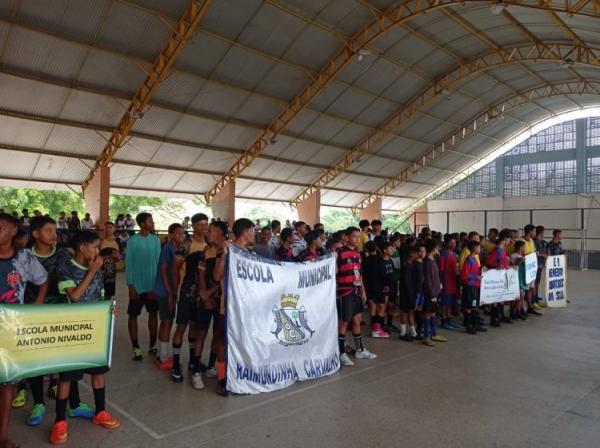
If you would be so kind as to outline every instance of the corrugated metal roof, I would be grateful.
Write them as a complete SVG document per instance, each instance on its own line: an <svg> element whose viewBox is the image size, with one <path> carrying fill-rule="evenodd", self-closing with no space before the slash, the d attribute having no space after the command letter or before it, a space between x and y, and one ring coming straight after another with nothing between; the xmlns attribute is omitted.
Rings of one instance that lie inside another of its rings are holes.
<svg viewBox="0 0 600 448"><path fill-rule="evenodd" d="M118 151L111 178L120 187L208 191L235 160L309 80L310 70L319 71L343 46L343 39L375 19L367 5L384 10L396 3L391 0L317 0L309 2L297 0L225 0L213 2L196 33L175 62L174 69L156 91L152 105L134 125L135 135ZM48 180L47 188L56 188L56 182L80 182L87 173L87 164L103 150L111 128L115 126L170 33L172 25L188 5L188 0L52 1L52 8L40 0L1 1L0 7L0 144L13 150L0 149L2 157L16 158L19 176ZM455 69L460 62L491 53L495 46L530 44L530 37L513 26L508 16L492 14L488 3L466 3L458 7L442 8L415 17L370 43L370 50L353 59L330 84L288 125L285 135L279 135L237 180L239 195L290 200L303 190L294 183L309 185L391 115L401 111L429 82ZM327 186L355 190L351 193L324 189L322 202L350 206L408 165L400 160L415 160L494 103L519 91L550 82L572 80L574 75L564 64L540 60L504 65L466 77L408 119ZM531 122L577 106L564 95L525 104L485 128L484 135L469 138L456 149L479 155ZM510 5L507 11L538 39L569 44L576 38L559 28L547 12ZM558 14L586 44L600 46L597 18ZM435 167L455 169L467 160L454 154L435 160ZM423 182L444 178L443 170L424 169L413 178ZM575 64L572 68L584 79L598 80L597 68ZM427 186L409 183L398 187L419 192L427 191ZM581 105L597 103L593 96L572 96ZM405 202L385 199L384 207L400 207ZM185 169L208 171L215 174L185 173ZM593 14L592 5L583 6L587 14ZM265 180L243 179L244 175Z"/></svg>

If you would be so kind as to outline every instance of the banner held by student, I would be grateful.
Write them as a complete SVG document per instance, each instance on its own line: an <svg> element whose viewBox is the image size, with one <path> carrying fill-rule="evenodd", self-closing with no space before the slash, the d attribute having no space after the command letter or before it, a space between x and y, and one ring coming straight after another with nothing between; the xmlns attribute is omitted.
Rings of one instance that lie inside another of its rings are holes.
<svg viewBox="0 0 600 448"><path fill-rule="evenodd" d="M228 351L227 389L233 393L250 394L271 391L287 387L295 382L330 375L336 372L340 366L337 339L337 318L335 302L335 256L329 256L312 262L298 263L279 263L231 246L229 258L227 285L227 329Z"/></svg>
<svg viewBox="0 0 600 448"><path fill-rule="evenodd" d="M55 304L51 305L0 305L0 326L2 333L0 340L0 382L11 382L19 379L59 372L110 365L113 329L112 301L104 301L76 306Z"/></svg>
<svg viewBox="0 0 600 448"><path fill-rule="evenodd" d="M545 296L548 307L557 308L562 308L567 307L567 272L566 255L556 255L547 257L545 272Z"/></svg>
<svg viewBox="0 0 600 448"><path fill-rule="evenodd" d="M519 288L518 271L515 269L488 269L484 274L481 282L480 299L481 304L488 304L515 300L519 298Z"/></svg>
<svg viewBox="0 0 600 448"><path fill-rule="evenodd" d="M538 267L537 255L534 251L534 253L527 254L524 259L525 267L525 283L529 284L535 281Z"/></svg>

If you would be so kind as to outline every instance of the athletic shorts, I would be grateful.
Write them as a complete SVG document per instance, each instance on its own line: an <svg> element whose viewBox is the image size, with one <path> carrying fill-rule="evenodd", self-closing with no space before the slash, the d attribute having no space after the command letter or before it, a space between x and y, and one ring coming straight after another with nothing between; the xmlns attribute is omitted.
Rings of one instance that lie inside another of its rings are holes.
<svg viewBox="0 0 600 448"><path fill-rule="evenodd" d="M156 298L158 303L159 313L159 319L162 321L169 320L173 320L175 316L175 310L169 308L169 302L168 297L164 296L158 296L157 294Z"/></svg>
<svg viewBox="0 0 600 448"><path fill-rule="evenodd" d="M422 312L425 313L436 313L438 309L438 303L439 299L435 302L432 301L432 299L425 297L423 301Z"/></svg>
<svg viewBox="0 0 600 448"><path fill-rule="evenodd" d="M111 369L107 366L101 366L103 367L98 367L86 369L75 370L64 372L59 373L59 381L68 381L70 382L83 380L84 374L94 375L105 374Z"/></svg>
<svg viewBox="0 0 600 448"><path fill-rule="evenodd" d="M360 295L357 291L343 297L338 296L336 302L339 321L351 322L354 316L358 314L361 314L364 308L362 300Z"/></svg>
<svg viewBox="0 0 600 448"><path fill-rule="evenodd" d="M135 301L130 299L127 311L127 315L136 317L140 315L142 310L144 307L148 313L153 312L157 312L159 307L157 302L156 297L153 293L140 293Z"/></svg>
<svg viewBox="0 0 600 448"><path fill-rule="evenodd" d="M195 316L196 328L202 330L208 330L210 326L211 320L218 310L218 306L214 309L209 310L205 308L201 301L199 302L195 312Z"/></svg>
<svg viewBox="0 0 600 448"><path fill-rule="evenodd" d="M464 285L462 295L462 303L463 309L468 309L475 308L479 306L480 296L480 289L474 286Z"/></svg>
<svg viewBox="0 0 600 448"><path fill-rule="evenodd" d="M408 294L402 294L400 295L399 302L399 307L401 311L407 313L410 311L415 309L416 302L414 297Z"/></svg>
<svg viewBox="0 0 600 448"><path fill-rule="evenodd" d="M383 304L386 302L386 298L387 296L380 292L371 292L367 291L367 300L376 304Z"/></svg>
<svg viewBox="0 0 600 448"><path fill-rule="evenodd" d="M196 320L197 302L195 301L180 300L177 304L176 319L176 325L186 325Z"/></svg>
<svg viewBox="0 0 600 448"><path fill-rule="evenodd" d="M453 306L456 302L456 294L444 293L443 292L440 296L440 301L442 305L447 306Z"/></svg>
<svg viewBox="0 0 600 448"><path fill-rule="evenodd" d="M116 293L116 283L114 282L105 282L104 284L104 288L105 296L112 297L114 297Z"/></svg>

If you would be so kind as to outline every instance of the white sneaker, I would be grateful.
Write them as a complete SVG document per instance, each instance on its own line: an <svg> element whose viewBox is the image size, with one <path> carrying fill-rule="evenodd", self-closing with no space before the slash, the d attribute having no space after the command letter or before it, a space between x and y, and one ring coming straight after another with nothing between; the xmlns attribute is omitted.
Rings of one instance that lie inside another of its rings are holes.
<svg viewBox="0 0 600 448"><path fill-rule="evenodd" d="M194 389L198 389L199 390L204 389L204 385L201 374L199 373L194 373L192 376L192 385Z"/></svg>
<svg viewBox="0 0 600 448"><path fill-rule="evenodd" d="M212 368L207 369L205 373L206 377L209 378L216 378L217 376L217 372L215 367L210 367Z"/></svg>
<svg viewBox="0 0 600 448"><path fill-rule="evenodd" d="M363 350L356 350L355 355L356 359L366 359L370 360L378 358L377 357L377 355L370 352L365 348L361 349Z"/></svg>
<svg viewBox="0 0 600 448"><path fill-rule="evenodd" d="M348 367L354 366L354 364L352 360L350 358L347 353L344 353L340 355L340 361L343 366Z"/></svg>

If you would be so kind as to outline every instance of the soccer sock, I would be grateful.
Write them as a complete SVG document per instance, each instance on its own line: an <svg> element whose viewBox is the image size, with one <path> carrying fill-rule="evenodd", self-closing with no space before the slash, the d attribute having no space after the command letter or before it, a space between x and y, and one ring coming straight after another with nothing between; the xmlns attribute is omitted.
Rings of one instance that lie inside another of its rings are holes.
<svg viewBox="0 0 600 448"><path fill-rule="evenodd" d="M217 356L215 353L211 352L209 358L208 369L212 368L214 367L216 362Z"/></svg>
<svg viewBox="0 0 600 448"><path fill-rule="evenodd" d="M225 362L216 361L217 376L218 380L224 380L226 376L226 366Z"/></svg>
<svg viewBox="0 0 600 448"><path fill-rule="evenodd" d="M66 411L68 399L67 398L63 399L58 399L57 397L56 402L56 415L55 422L64 421L66 420Z"/></svg>
<svg viewBox="0 0 600 448"><path fill-rule="evenodd" d="M346 353L345 352L345 335L341 334L339 334L338 337L338 346L340 354Z"/></svg>
<svg viewBox="0 0 600 448"><path fill-rule="evenodd" d="M436 321L436 317L432 317L429 319L430 335L433 336L437 336Z"/></svg>
<svg viewBox="0 0 600 448"><path fill-rule="evenodd" d="M414 325L412 325L408 328L410 329L410 334L412 337L416 337L417 335L416 329Z"/></svg>
<svg viewBox="0 0 600 448"><path fill-rule="evenodd" d="M159 344L159 358L161 362L165 362L168 360L169 356L169 343L160 341Z"/></svg>
<svg viewBox="0 0 600 448"><path fill-rule="evenodd" d="M173 360L173 366L176 367L180 367L180 366L181 344L173 344L172 346Z"/></svg>
<svg viewBox="0 0 600 448"><path fill-rule="evenodd" d="M150 338L149 350L150 349L152 349L156 347L156 343L157 341L156 336L151 335Z"/></svg>
<svg viewBox="0 0 600 448"><path fill-rule="evenodd" d="M44 405L44 377L42 376L32 378L28 379L28 381L33 397L34 405L40 404Z"/></svg>
<svg viewBox="0 0 600 448"><path fill-rule="evenodd" d="M423 319L422 322L422 330L424 338L428 338L430 335L430 319Z"/></svg>
<svg viewBox="0 0 600 448"><path fill-rule="evenodd" d="M188 359L193 360L195 356L195 342L196 342L195 338L188 338L188 342L190 358Z"/></svg>
<svg viewBox="0 0 600 448"><path fill-rule="evenodd" d="M97 388L99 389L94 388L93 390L95 405L95 414L97 415L101 412L105 410L105 389L104 387L102 388Z"/></svg>
<svg viewBox="0 0 600 448"><path fill-rule="evenodd" d="M194 366L193 373L200 373L200 356L194 356L193 360Z"/></svg>
<svg viewBox="0 0 600 448"><path fill-rule="evenodd" d="M386 325L387 327L391 327L393 323L393 316L389 314L386 317Z"/></svg>
<svg viewBox="0 0 600 448"><path fill-rule="evenodd" d="M407 325L405 324L400 324L400 334L401 336L405 336L406 334Z"/></svg>
<svg viewBox="0 0 600 448"><path fill-rule="evenodd" d="M377 316L375 315L371 315L370 318L370 323L371 327L377 323Z"/></svg>
<svg viewBox="0 0 600 448"><path fill-rule="evenodd" d="M362 336L359 334L357 335L353 334L354 345L355 345L356 350L363 350L364 348L362 340Z"/></svg>
<svg viewBox="0 0 600 448"><path fill-rule="evenodd" d="M139 346L139 341L137 339L133 339L135 340L132 340L132 343L133 349L137 349L141 348Z"/></svg>
<svg viewBox="0 0 600 448"><path fill-rule="evenodd" d="M72 409L79 407L80 403L80 398L78 385L78 381L73 381L70 383L69 398L68 396L69 403L69 407Z"/></svg>

